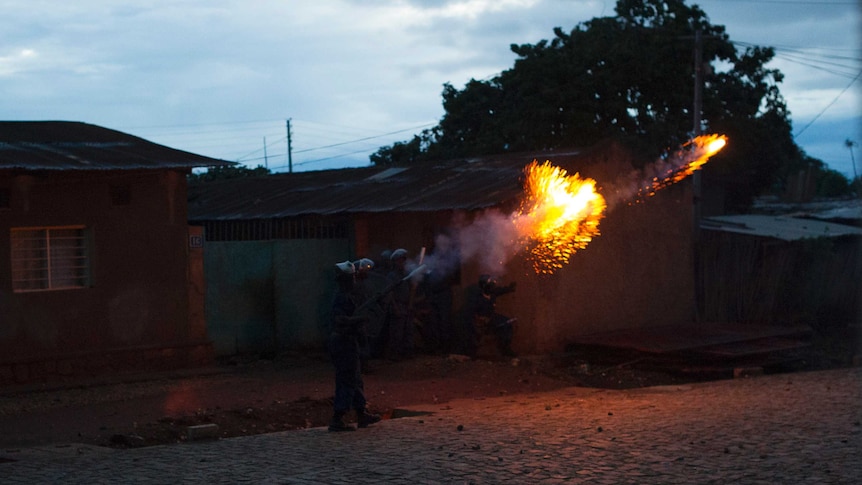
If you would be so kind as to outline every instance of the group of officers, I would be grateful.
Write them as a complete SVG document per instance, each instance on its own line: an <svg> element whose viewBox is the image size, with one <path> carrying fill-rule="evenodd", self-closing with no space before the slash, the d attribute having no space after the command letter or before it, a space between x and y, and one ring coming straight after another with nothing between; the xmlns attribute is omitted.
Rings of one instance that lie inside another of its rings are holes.
<svg viewBox="0 0 862 485"><path fill-rule="evenodd" d="M432 263L428 265L410 262L405 248L382 252L378 263L366 257L354 262L354 295L362 307L359 313L367 317L361 351L364 359L385 359L397 361L409 358L416 353L437 354L455 353L475 357L481 335L489 332L496 336L500 355L507 357L515 357L511 345L514 320L496 313L495 304L498 297L514 291L515 283L500 287L491 275L482 274L476 284L467 288L463 306L458 313L454 311L453 289L459 277L457 273Z"/></svg>
<svg viewBox="0 0 862 485"><path fill-rule="evenodd" d="M514 320L495 311L496 298L515 290L515 282L501 287L491 275L481 275L477 283L467 288L464 304L456 319L453 310L453 294L454 276L444 268L422 264L408 266L408 252L404 249L382 252L378 264L368 258L337 263L335 267L337 290L333 301L328 349L335 366L335 384L334 413L329 431L348 431L356 429L344 423L343 416L352 409L356 410L358 426L362 428L379 421L381 417L367 412L361 373L366 370L368 359L403 360L415 355L417 343L423 353L455 353L475 357L483 334L495 335L500 354L505 357L516 357L511 348Z"/></svg>

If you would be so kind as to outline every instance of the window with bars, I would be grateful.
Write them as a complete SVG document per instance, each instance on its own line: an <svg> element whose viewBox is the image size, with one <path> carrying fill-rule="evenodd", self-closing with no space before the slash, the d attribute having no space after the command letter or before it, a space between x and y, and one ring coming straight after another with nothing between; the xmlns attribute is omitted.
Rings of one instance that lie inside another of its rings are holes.
<svg viewBox="0 0 862 485"><path fill-rule="evenodd" d="M19 228L11 228L11 245L12 285L15 292L68 289L89 287L90 263L87 232L83 226L66 226L62 227Z"/></svg>

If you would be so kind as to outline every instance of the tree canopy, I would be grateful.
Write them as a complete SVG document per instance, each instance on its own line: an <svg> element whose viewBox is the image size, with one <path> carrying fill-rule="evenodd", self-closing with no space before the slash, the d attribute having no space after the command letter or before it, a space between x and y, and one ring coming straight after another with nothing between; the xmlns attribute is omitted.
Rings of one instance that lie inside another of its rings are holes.
<svg viewBox="0 0 862 485"><path fill-rule="evenodd" d="M702 82L701 124L698 129L727 135L732 143L707 166L717 180L733 179L733 205L744 206L766 189L779 188L785 176L805 168L824 169L823 163L805 155L792 138L790 116L778 86L784 75L765 66L775 56L773 47L748 46L738 49L720 25L712 25L701 7L686 5L684 0L617 0L614 17L595 18L575 26L570 32L555 27L553 39L510 47L517 56L513 67L488 80L470 80L461 90L444 83L442 94L444 114L438 125L406 141L380 148L370 159L375 165L392 165L471 156L589 146L612 138L634 149L647 162L692 137L694 130L695 70L699 69ZM701 66L695 63L696 35L700 38Z"/></svg>
<svg viewBox="0 0 862 485"><path fill-rule="evenodd" d="M196 184L228 179L266 176L271 174L270 170L260 165L253 169L248 168L240 165L232 165L228 166L223 166L211 167L205 171L200 173L192 173L187 176L187 179L190 184Z"/></svg>

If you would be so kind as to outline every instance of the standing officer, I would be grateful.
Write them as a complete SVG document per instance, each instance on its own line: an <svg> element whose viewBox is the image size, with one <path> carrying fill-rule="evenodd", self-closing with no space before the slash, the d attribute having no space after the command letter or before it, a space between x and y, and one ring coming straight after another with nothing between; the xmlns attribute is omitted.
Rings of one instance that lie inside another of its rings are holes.
<svg viewBox="0 0 862 485"><path fill-rule="evenodd" d="M376 343L380 336L385 315L385 308L382 304L381 298L377 298L377 294L385 287L385 279L381 281L375 277L374 262L368 258L363 258L353 262L355 269L355 291L361 296L357 303L363 307L362 316L366 317L365 324L365 333L361 340L361 355L362 373L370 372L369 359L376 357L374 353Z"/></svg>
<svg viewBox="0 0 862 485"><path fill-rule="evenodd" d="M394 286L389 302L387 319L388 333L387 357L392 360L401 360L411 357L413 353L413 342L414 338L412 305L413 294L415 290L415 285L412 281L407 284L397 284L408 275L407 260L407 253L405 249L399 248L392 252L390 259L391 269L387 277L389 284Z"/></svg>
<svg viewBox="0 0 862 485"><path fill-rule="evenodd" d="M360 345L364 336L365 317L355 314L362 298L355 286L355 266L351 261L336 264L336 281L338 286L332 309L332 330L329 342L329 350L335 369L335 395L333 405L333 417L328 429L333 432L344 431L355 431L354 427L347 425L344 421L344 416L352 409L356 411L358 427L363 428L380 421L380 416L367 412L367 403L364 393L364 386L361 375L360 356Z"/></svg>

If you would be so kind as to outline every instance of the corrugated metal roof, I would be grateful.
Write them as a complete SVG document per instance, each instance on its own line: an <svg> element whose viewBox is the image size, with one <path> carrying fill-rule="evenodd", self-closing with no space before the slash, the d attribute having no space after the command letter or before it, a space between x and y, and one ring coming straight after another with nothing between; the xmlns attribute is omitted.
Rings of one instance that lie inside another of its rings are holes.
<svg viewBox="0 0 862 485"><path fill-rule="evenodd" d="M842 206L825 209L807 214L808 217L825 220L838 221L843 222L862 221L862 201L857 200L845 202Z"/></svg>
<svg viewBox="0 0 862 485"><path fill-rule="evenodd" d="M315 214L322 215L354 213L435 211L460 209L471 210L487 208L516 199L522 192L523 169L534 159L542 161L550 158L554 164L570 171L583 162L578 151L534 154L509 154L498 157L464 159L435 163L424 163L403 167L372 167L280 174L263 177L234 179L196 184L189 187L189 217L190 221L281 218Z"/></svg>
<svg viewBox="0 0 862 485"><path fill-rule="evenodd" d="M0 121L0 169L41 170L127 170L189 168L229 165L234 163L166 147L125 133L86 123L63 121Z"/></svg>
<svg viewBox="0 0 862 485"><path fill-rule="evenodd" d="M820 220L768 215L732 215L730 216L715 216L702 219L700 227L705 230L731 232L778 239L786 241L791 241L808 238L851 236L862 236L862 229L856 227L832 223Z"/></svg>
<svg viewBox="0 0 862 485"><path fill-rule="evenodd" d="M820 219L850 225L859 226L862 221L862 199L852 197L816 199L812 201L796 202L781 201L775 197L765 197L756 199L751 213L778 215L794 217Z"/></svg>

